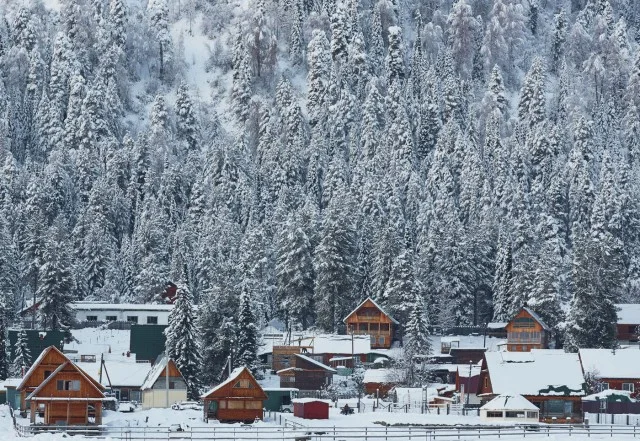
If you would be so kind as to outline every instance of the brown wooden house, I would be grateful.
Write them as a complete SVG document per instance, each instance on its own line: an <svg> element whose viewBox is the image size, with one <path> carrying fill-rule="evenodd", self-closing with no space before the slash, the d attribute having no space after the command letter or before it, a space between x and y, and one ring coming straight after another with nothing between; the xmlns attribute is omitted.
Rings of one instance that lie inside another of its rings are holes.
<svg viewBox="0 0 640 441"><path fill-rule="evenodd" d="M483 403L503 394L520 394L539 408L541 420L548 422L580 422L582 417L581 410L581 400L586 394L586 385L582 368L578 354L566 353L562 350L544 350L534 349L529 352L487 352L484 357L480 374L477 396L481 398Z"/></svg>
<svg viewBox="0 0 640 441"><path fill-rule="evenodd" d="M551 330L537 314L532 310L525 306L520 311L506 326L507 336L507 350L511 352L527 352L533 349L545 349L549 348L549 341Z"/></svg>
<svg viewBox="0 0 640 441"><path fill-rule="evenodd" d="M204 416L205 420L212 419L216 419L222 422L252 422L263 417L263 401L267 399L267 395L246 367L240 367L231 372L229 378L206 393L202 397L204 404Z"/></svg>
<svg viewBox="0 0 640 441"><path fill-rule="evenodd" d="M282 369L276 372L280 378L280 387L287 388L296 388L302 390L310 390L317 391L332 383L333 375L338 372L334 369L308 356L301 354L294 354L289 368Z"/></svg>
<svg viewBox="0 0 640 441"><path fill-rule="evenodd" d="M371 339L371 348L390 348L395 337L398 324L398 322L386 312L371 298L367 298L343 320L347 327L347 332L351 334L356 334L369 335Z"/></svg>
<svg viewBox="0 0 640 441"><path fill-rule="evenodd" d="M636 399L640 397L640 351L634 347L613 350L609 349L580 349L579 354L583 369L586 375L598 383L596 392L607 390L616 390L629 392L631 397Z"/></svg>
<svg viewBox="0 0 640 441"><path fill-rule="evenodd" d="M616 335L618 340L625 343L633 343L638 342L640 333L640 304L617 304L616 306L618 310L617 312Z"/></svg>
<svg viewBox="0 0 640 441"><path fill-rule="evenodd" d="M22 380L17 389L21 397L21 410L26 410L27 404L30 409L30 422L35 425L37 413L43 415L45 425L74 425L78 424L85 425L91 423L102 424L102 403L105 398L103 392L105 388L88 375L54 346L50 346L42 352Z"/></svg>

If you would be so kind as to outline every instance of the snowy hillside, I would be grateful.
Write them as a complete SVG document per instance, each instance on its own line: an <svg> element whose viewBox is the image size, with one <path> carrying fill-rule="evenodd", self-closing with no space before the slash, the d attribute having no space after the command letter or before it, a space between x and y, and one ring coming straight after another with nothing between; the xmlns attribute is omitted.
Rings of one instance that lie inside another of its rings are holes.
<svg viewBox="0 0 640 441"><path fill-rule="evenodd" d="M57 329L69 321L68 301L80 299L120 302L156 302L170 280L191 293L198 308L193 319L202 327L203 355L212 382L232 349L242 341L240 361L256 363L256 328L276 317L293 328L343 332L343 317L369 295L400 322L406 349L420 353L428 352L428 326L470 326L508 320L526 302L553 330L557 343L570 349L611 346L615 336L615 304L640 301L640 186L640 51L640 3L629 0L235 0L6 0L0 3L0 238L0 289L9 321L30 300L41 301L40 325Z"/></svg>

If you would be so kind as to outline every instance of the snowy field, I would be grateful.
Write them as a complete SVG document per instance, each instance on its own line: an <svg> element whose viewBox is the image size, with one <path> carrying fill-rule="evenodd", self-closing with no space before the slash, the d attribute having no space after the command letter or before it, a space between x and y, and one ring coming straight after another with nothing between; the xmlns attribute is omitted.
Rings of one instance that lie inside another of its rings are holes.
<svg viewBox="0 0 640 441"><path fill-rule="evenodd" d="M465 440L478 439L478 429L471 435L465 432L465 426L484 424L478 417L370 412L346 416L339 414L339 409L330 408L330 420L304 420L288 414L278 414L252 425L209 423L203 422L201 412L194 410L176 411L168 409L155 409L130 413L105 411L104 422L109 428L109 433L104 439L132 439L166 440L175 439L206 440L295 440L310 436L305 441L326 440L438 440L455 439ZM595 439L630 439L634 436L606 433L592 434L547 434L544 429L540 433L530 432L514 433L511 429L503 427L499 438L496 429L485 428L479 438L487 441L533 439L542 439L556 441L583 441ZM14 430L7 406L0 406L0 441L10 441L21 439ZM32 437L33 441L61 441L70 437L64 434L40 434ZM431 430L427 433L424 429L411 425L438 425L449 426ZM168 426L180 423L185 432L168 432ZM26 420L18 420L22 424L26 424ZM86 439L75 435L74 439ZM600 430L610 430L605 426ZM626 430L634 429L628 426ZM458 427L461 431L458 436Z"/></svg>

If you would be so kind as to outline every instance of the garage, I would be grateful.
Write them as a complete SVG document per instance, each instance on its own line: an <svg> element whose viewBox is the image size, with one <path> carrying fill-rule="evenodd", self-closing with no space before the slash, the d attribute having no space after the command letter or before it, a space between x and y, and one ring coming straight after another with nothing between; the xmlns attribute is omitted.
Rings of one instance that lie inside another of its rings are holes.
<svg viewBox="0 0 640 441"><path fill-rule="evenodd" d="M329 402L317 399L309 398L304 398L302 399L296 399L292 400L294 407L294 416L306 419L329 419Z"/></svg>

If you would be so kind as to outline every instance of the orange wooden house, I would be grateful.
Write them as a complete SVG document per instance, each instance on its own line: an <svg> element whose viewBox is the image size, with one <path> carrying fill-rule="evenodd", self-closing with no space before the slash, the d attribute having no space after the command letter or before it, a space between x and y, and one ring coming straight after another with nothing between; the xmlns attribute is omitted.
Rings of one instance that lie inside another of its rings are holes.
<svg viewBox="0 0 640 441"><path fill-rule="evenodd" d="M26 410L27 404L30 409L30 418L31 424L36 424L36 415L41 414L44 418L44 425L84 425L92 423L102 424L102 403L105 398L103 393L104 387L88 375L70 360L58 349L54 346L50 346L43 351L22 380L17 389L21 398L20 410Z"/></svg>
<svg viewBox="0 0 640 441"><path fill-rule="evenodd" d="M394 339L397 328L399 323L383 309L371 298L367 298L344 319L349 334L362 335L369 335L371 339L371 348L390 348Z"/></svg>
<svg viewBox="0 0 640 441"><path fill-rule="evenodd" d="M516 315L506 326L507 336L507 350L511 352L528 352L534 349L545 349L549 348L549 341L551 330L540 317L531 309L525 306Z"/></svg>
<svg viewBox="0 0 640 441"><path fill-rule="evenodd" d="M267 395L246 367L240 367L232 371L229 377L223 382L213 388L202 396L204 403L204 416L205 420L212 419L216 419L222 422L252 422L263 417L263 401L267 399Z"/></svg>

